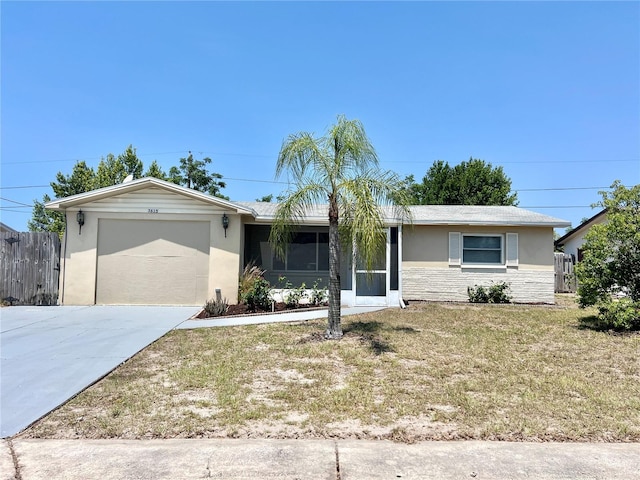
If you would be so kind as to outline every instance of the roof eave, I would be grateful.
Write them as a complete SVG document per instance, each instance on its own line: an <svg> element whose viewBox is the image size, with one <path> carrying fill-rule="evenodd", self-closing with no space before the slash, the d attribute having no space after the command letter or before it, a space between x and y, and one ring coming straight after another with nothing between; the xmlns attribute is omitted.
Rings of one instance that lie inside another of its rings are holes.
<svg viewBox="0 0 640 480"><path fill-rule="evenodd" d="M232 202L168 182L150 177L146 177L131 182L110 186L95 190L51 201L45 204L45 208L51 210L63 211L69 208L104 199L120 194L132 192L153 186L198 200L207 203L228 209L237 213L249 214L255 217L256 213L253 209L238 205Z"/></svg>

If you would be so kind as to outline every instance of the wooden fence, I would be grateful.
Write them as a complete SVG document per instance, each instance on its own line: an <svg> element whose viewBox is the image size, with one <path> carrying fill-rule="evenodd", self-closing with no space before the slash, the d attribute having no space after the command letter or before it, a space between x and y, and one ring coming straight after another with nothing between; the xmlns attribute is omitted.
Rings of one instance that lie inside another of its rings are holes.
<svg viewBox="0 0 640 480"><path fill-rule="evenodd" d="M574 269L573 257L571 255L563 253L554 253L555 261L555 293L572 293L576 292L576 283L577 285Z"/></svg>
<svg viewBox="0 0 640 480"><path fill-rule="evenodd" d="M14 305L56 305L58 298L60 263L60 240L57 233L45 232L12 233L3 231L0 235L0 299L4 302Z"/></svg>

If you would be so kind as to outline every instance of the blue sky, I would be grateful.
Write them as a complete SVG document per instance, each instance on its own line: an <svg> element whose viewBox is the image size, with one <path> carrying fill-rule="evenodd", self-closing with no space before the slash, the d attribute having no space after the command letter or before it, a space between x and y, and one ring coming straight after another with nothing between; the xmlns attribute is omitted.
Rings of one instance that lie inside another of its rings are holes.
<svg viewBox="0 0 640 480"><path fill-rule="evenodd" d="M275 161L283 139L293 132L308 131L321 135L340 113L361 120L379 155L382 168L421 179L436 159L456 164L474 157L503 167L519 197L520 206L571 221L575 225L596 212L588 206L599 199L598 190L618 179L628 186L640 183L640 2L315 2L1 2L1 221L24 231L32 210L23 206L43 197L58 171L69 174L77 159L95 167L107 153L120 154L131 143L147 166L155 159L167 170L191 150L197 158L212 157L212 171L223 174L228 186L223 192L234 200L250 200L282 190L283 185L273 183Z"/></svg>

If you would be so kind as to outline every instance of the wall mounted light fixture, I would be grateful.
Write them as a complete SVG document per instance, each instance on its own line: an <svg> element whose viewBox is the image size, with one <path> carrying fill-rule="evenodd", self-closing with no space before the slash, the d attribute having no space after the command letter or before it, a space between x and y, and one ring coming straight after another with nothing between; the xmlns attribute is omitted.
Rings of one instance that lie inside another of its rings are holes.
<svg viewBox="0 0 640 480"><path fill-rule="evenodd" d="M222 224L224 231L225 239L227 235L227 230L229 226L229 217L225 214L227 213L223 213L222 220Z"/></svg>
<svg viewBox="0 0 640 480"><path fill-rule="evenodd" d="M85 216L81 209L77 212L76 217L76 219L79 226L79 235L81 235L81 229L85 222Z"/></svg>

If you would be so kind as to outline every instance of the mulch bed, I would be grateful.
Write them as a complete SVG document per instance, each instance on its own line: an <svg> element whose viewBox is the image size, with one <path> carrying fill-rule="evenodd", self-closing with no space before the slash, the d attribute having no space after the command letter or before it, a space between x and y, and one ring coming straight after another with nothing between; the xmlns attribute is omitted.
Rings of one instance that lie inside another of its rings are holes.
<svg viewBox="0 0 640 480"><path fill-rule="evenodd" d="M229 305L226 313L218 317L212 317L203 309L193 318L198 319L221 318L232 316L241 316L260 315L276 313L290 312L304 310L314 310L327 308L326 306L306 305L304 304L297 307L289 307L283 302L278 302L273 305L273 309L266 310L258 309L254 310L250 309L248 305L242 304Z"/></svg>

